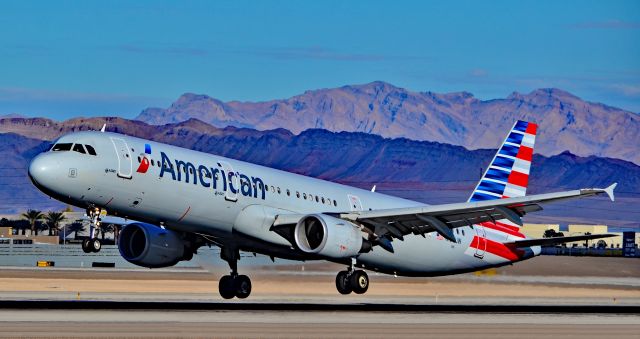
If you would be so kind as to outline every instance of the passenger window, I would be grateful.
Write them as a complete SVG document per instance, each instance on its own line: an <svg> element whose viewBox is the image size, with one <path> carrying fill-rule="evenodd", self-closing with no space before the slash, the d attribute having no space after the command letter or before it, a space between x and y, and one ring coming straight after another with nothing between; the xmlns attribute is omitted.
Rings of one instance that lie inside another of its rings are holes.
<svg viewBox="0 0 640 339"><path fill-rule="evenodd" d="M307 194L305 193L303 193L303 197L306 201L307 197Z"/></svg>
<svg viewBox="0 0 640 339"><path fill-rule="evenodd" d="M315 197L316 202L319 202L319 199L317 195Z"/></svg>
<svg viewBox="0 0 640 339"><path fill-rule="evenodd" d="M151 166L155 166L154 159L151 159Z"/></svg>
<svg viewBox="0 0 640 339"><path fill-rule="evenodd" d="M333 200L334 207L335 205L337 208L337 204L336 200Z"/></svg>
<svg viewBox="0 0 640 339"><path fill-rule="evenodd" d="M296 193L297 198L300 198L300 194L297 190Z"/></svg>
<svg viewBox="0 0 640 339"><path fill-rule="evenodd" d="M288 188L286 191L287 196L290 196L290 191Z"/></svg>
<svg viewBox="0 0 640 339"><path fill-rule="evenodd" d="M325 198L323 197L321 198L322 204L325 204Z"/></svg>
<svg viewBox="0 0 640 339"><path fill-rule="evenodd" d="M73 144L71 143L60 143L53 146L52 151L70 151L72 147Z"/></svg>
<svg viewBox="0 0 640 339"><path fill-rule="evenodd" d="M96 156L97 154L94 148L90 145L85 145L85 147L87 151L90 155Z"/></svg>
<svg viewBox="0 0 640 339"><path fill-rule="evenodd" d="M141 163L141 157L139 156L137 157L138 163Z"/></svg>
<svg viewBox="0 0 640 339"><path fill-rule="evenodd" d="M86 154L86 152L82 144L75 144L73 147L73 151L83 154Z"/></svg>
<svg viewBox="0 0 640 339"><path fill-rule="evenodd" d="M281 194L281 190L280 187L277 187L277 193L280 194Z"/></svg>

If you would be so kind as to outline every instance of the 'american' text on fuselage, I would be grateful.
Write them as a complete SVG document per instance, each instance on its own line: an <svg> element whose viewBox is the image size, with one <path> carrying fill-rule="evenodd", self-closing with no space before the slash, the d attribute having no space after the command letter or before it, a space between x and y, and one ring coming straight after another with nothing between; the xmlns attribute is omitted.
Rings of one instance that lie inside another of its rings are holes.
<svg viewBox="0 0 640 339"><path fill-rule="evenodd" d="M217 162L217 168L203 165L197 166L187 161L175 160L175 167L169 157L163 152L161 152L162 165L161 167L160 178L164 177L165 173L169 173L173 179L182 182L184 177L184 182L189 183L192 174L192 181L194 185L200 184L204 187L211 188L215 190L229 191L233 194L241 194L244 196L258 198L258 194L263 201L266 196L266 186L261 178L257 177L252 177L236 172L226 172L221 164ZM234 175L238 181L233 180ZM235 187L238 183L240 187Z"/></svg>

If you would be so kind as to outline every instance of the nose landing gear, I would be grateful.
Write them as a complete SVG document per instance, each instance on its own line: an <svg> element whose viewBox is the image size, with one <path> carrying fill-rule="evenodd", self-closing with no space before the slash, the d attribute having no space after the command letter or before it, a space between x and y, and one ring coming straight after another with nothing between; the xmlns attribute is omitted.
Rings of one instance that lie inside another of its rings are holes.
<svg viewBox="0 0 640 339"><path fill-rule="evenodd" d="M101 222L100 217L99 219L102 209L95 207L88 207L85 214L89 217L90 221L90 236L82 242L82 250L86 253L99 252L101 249L101 243L100 239L96 238L95 236L100 227Z"/></svg>
<svg viewBox="0 0 640 339"><path fill-rule="evenodd" d="M102 245L100 240L96 238L92 238L94 239L85 239L82 243L82 248L85 253L99 252L101 248L101 244Z"/></svg>
<svg viewBox="0 0 640 339"><path fill-rule="evenodd" d="M246 298L250 295L252 286L250 278L245 275L238 275L237 268L237 262L239 259L239 250L226 247L223 247L221 250L221 258L226 261L227 261L231 269L230 275L226 275L221 278L218 286L220 295L225 299L231 299L235 297L242 299Z"/></svg>

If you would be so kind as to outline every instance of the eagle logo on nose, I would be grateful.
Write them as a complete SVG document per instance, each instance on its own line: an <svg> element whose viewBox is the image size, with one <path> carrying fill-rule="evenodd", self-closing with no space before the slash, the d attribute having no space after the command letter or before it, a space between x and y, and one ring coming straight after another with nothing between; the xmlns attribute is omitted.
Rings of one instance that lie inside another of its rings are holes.
<svg viewBox="0 0 640 339"><path fill-rule="evenodd" d="M136 172L141 173L145 173L148 171L150 164L151 148L150 144L145 144L145 152L140 154L140 158L141 158L140 164Z"/></svg>

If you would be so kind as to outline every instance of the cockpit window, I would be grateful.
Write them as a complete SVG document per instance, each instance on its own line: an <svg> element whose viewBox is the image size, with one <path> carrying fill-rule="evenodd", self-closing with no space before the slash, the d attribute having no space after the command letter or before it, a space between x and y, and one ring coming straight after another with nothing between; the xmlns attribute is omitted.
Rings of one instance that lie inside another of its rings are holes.
<svg viewBox="0 0 640 339"><path fill-rule="evenodd" d="M71 143L57 143L59 144L55 144L52 148L51 151L70 151L72 147L73 144Z"/></svg>
<svg viewBox="0 0 640 339"><path fill-rule="evenodd" d="M86 154L86 152L82 144L75 144L73 148L73 151L78 152L84 154Z"/></svg>
<svg viewBox="0 0 640 339"><path fill-rule="evenodd" d="M95 156L97 155L95 149L90 145L85 145L87 152L91 155Z"/></svg>

